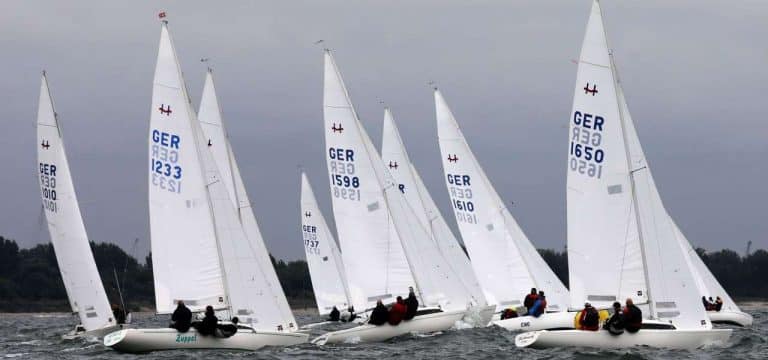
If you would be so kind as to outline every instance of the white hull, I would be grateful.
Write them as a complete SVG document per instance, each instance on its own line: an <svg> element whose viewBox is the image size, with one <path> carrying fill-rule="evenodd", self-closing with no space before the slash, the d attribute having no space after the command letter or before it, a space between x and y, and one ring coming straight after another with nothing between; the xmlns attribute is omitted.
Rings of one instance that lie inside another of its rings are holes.
<svg viewBox="0 0 768 360"><path fill-rule="evenodd" d="M543 330L566 329L574 329L574 320L577 313L573 312L555 312L553 313L546 313L537 318L532 316L522 316L515 318L494 321L492 324L498 326L510 331L528 331Z"/></svg>
<svg viewBox="0 0 768 360"><path fill-rule="evenodd" d="M545 330L522 333L516 336L515 343L517 347L528 347L538 349L560 347L584 347L606 349L621 349L642 346L647 346L655 348L678 349L694 349L712 345L721 345L727 342L731 334L732 329L692 330L681 330L677 329L671 330L643 329L634 334L627 332L617 336L612 335L607 331L560 330L552 331Z"/></svg>
<svg viewBox="0 0 768 360"><path fill-rule="evenodd" d="M218 349L241 350L257 350L265 346L285 346L306 343L309 335L300 333L266 331L240 328L237 333L228 338L219 338L212 336L202 336L193 327L187 333L182 333L170 328L157 328L153 329L125 329L104 336L104 345L121 352L132 353L143 353L161 350L186 349Z"/></svg>
<svg viewBox="0 0 768 360"><path fill-rule="evenodd" d="M72 340L84 338L94 338L98 339L103 337L106 335L114 332L124 328L126 325L117 325L86 331L80 331L74 330L64 335L62 335L62 339L68 340Z"/></svg>
<svg viewBox="0 0 768 360"><path fill-rule="evenodd" d="M707 314L712 323L721 324L727 324L736 325L740 326L747 327L751 326L753 322L753 317L746 313L738 311L724 311L716 312L708 311Z"/></svg>
<svg viewBox="0 0 768 360"><path fill-rule="evenodd" d="M340 343L378 342L399 336L411 333L430 333L448 330L457 326L457 322L463 321L472 310L457 310L416 316L412 320L404 321L395 326L387 324L377 326L368 324L363 325L348 329L331 332L322 335L312 340L313 344L320 345ZM489 306L480 310L476 325L479 326L484 326L489 323L494 310L494 306Z"/></svg>

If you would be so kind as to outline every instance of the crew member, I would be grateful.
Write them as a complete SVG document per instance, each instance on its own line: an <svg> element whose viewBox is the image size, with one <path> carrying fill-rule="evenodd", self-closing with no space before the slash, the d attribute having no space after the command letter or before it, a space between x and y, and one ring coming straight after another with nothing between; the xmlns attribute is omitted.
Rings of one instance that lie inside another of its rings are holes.
<svg viewBox="0 0 768 360"><path fill-rule="evenodd" d="M507 319L516 318L518 317L518 314L516 310L512 308L506 308L501 312L500 319L503 320Z"/></svg>
<svg viewBox="0 0 768 360"><path fill-rule="evenodd" d="M381 300L378 300L376 306L373 310L370 316L368 323L374 325L382 325L388 321L388 310L386 306L384 306Z"/></svg>
<svg viewBox="0 0 768 360"><path fill-rule="evenodd" d="M706 311L708 311L712 310L712 308L711 304L707 301L706 296L702 296L702 303Z"/></svg>
<svg viewBox="0 0 768 360"><path fill-rule="evenodd" d="M177 307L174 311L171 317L172 323L169 327L174 328L180 332L184 333L188 331L191 325L192 314L191 311L187 308L182 300L177 301Z"/></svg>
<svg viewBox="0 0 768 360"><path fill-rule="evenodd" d="M415 295L413 287L409 287L409 295L405 302L407 309L405 314L402 320L410 320L416 315L419 303Z"/></svg>
<svg viewBox="0 0 768 360"><path fill-rule="evenodd" d="M329 315L328 321L336 322L340 320L340 313L337 307L335 306L334 305Z"/></svg>
<svg viewBox="0 0 768 360"><path fill-rule="evenodd" d="M525 296L523 305L526 309L526 313L529 313L534 304L538 297L536 288L531 288L531 292Z"/></svg>
<svg viewBox="0 0 768 360"><path fill-rule="evenodd" d="M580 330L595 331L599 330L599 314L597 310L588 302L584 304L584 309L580 313L578 321L579 328Z"/></svg>
<svg viewBox="0 0 768 360"><path fill-rule="evenodd" d="M723 300L720 298L722 297L717 296L716 299L714 307L715 311L721 311L723 304Z"/></svg>
<svg viewBox="0 0 768 360"><path fill-rule="evenodd" d="M627 298L625 304L623 311L623 317L625 324L625 330L631 333L635 333L639 331L642 325L642 311L638 307L634 305L631 298Z"/></svg>
<svg viewBox="0 0 768 360"><path fill-rule="evenodd" d="M613 302L613 315L604 323L603 328L613 335L619 335L623 334L624 330L624 322L623 315L621 309L621 304L618 302Z"/></svg>
<svg viewBox="0 0 768 360"><path fill-rule="evenodd" d="M112 306L113 316L117 324L125 324L127 315L126 314L126 313L120 306L116 304L112 304Z"/></svg>
<svg viewBox="0 0 768 360"><path fill-rule="evenodd" d="M218 322L218 318L216 317L212 306L208 305L206 308L205 315L200 325L197 329L200 334L205 336L210 335L214 335L215 333Z"/></svg>
<svg viewBox="0 0 768 360"><path fill-rule="evenodd" d="M395 303L389 311L388 318L388 323L391 325L398 325L403 319L408 309L408 307L405 303L401 296L398 296Z"/></svg>
<svg viewBox="0 0 768 360"><path fill-rule="evenodd" d="M537 298L528 314L537 318L541 316L545 311L547 305L546 298L543 291L539 291Z"/></svg>

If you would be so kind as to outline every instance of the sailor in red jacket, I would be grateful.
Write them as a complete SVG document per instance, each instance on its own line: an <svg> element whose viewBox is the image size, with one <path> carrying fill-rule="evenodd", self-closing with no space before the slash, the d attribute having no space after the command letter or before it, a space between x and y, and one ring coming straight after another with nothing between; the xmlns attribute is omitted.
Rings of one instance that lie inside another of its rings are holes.
<svg viewBox="0 0 768 360"><path fill-rule="evenodd" d="M401 296L398 296L396 302L389 311L388 322L391 325L398 325L403 319L407 311L407 306Z"/></svg>

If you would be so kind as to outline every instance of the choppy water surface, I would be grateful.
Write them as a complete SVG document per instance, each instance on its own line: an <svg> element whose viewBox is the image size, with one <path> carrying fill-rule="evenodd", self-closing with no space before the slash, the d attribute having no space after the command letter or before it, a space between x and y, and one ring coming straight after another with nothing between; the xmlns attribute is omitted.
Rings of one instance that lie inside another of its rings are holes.
<svg viewBox="0 0 768 360"><path fill-rule="evenodd" d="M521 350L514 346L514 334L496 327L449 331L431 336L404 336L384 343L349 345L336 345L320 347L309 344L279 348L266 348L257 352L201 351L166 351L140 355L120 354L98 343L84 340L71 341L63 340L59 337L70 330L76 320L68 314L0 314L0 355L4 358L24 358L59 359L63 358L112 359L116 358L169 359L218 359L241 358L272 359L312 359L320 357L355 359L419 359L423 358L460 359L515 358L534 359L764 359L768 358L768 306L764 304L744 305L743 309L756 317L753 328L736 328L727 347L684 351L671 351L641 348L624 351L599 351L584 349ZM164 326L167 322L167 317L148 314L134 314L134 325L139 326ZM320 320L317 316L298 315L298 320L302 325ZM323 332L319 329L313 331L311 338Z"/></svg>

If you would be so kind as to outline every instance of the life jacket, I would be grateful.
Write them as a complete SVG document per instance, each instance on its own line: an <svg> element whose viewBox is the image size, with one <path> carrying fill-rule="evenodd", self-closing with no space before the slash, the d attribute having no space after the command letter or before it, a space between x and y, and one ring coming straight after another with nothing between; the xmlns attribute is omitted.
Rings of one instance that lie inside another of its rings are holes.
<svg viewBox="0 0 768 360"><path fill-rule="evenodd" d="M599 329L599 314L595 308L590 307L584 309L581 316L580 323L582 329L585 330L595 331Z"/></svg>
<svg viewBox="0 0 768 360"><path fill-rule="evenodd" d="M392 307L389 312L388 317L388 323L391 325L398 325L403 319L407 311L407 306L402 302L396 302Z"/></svg>

